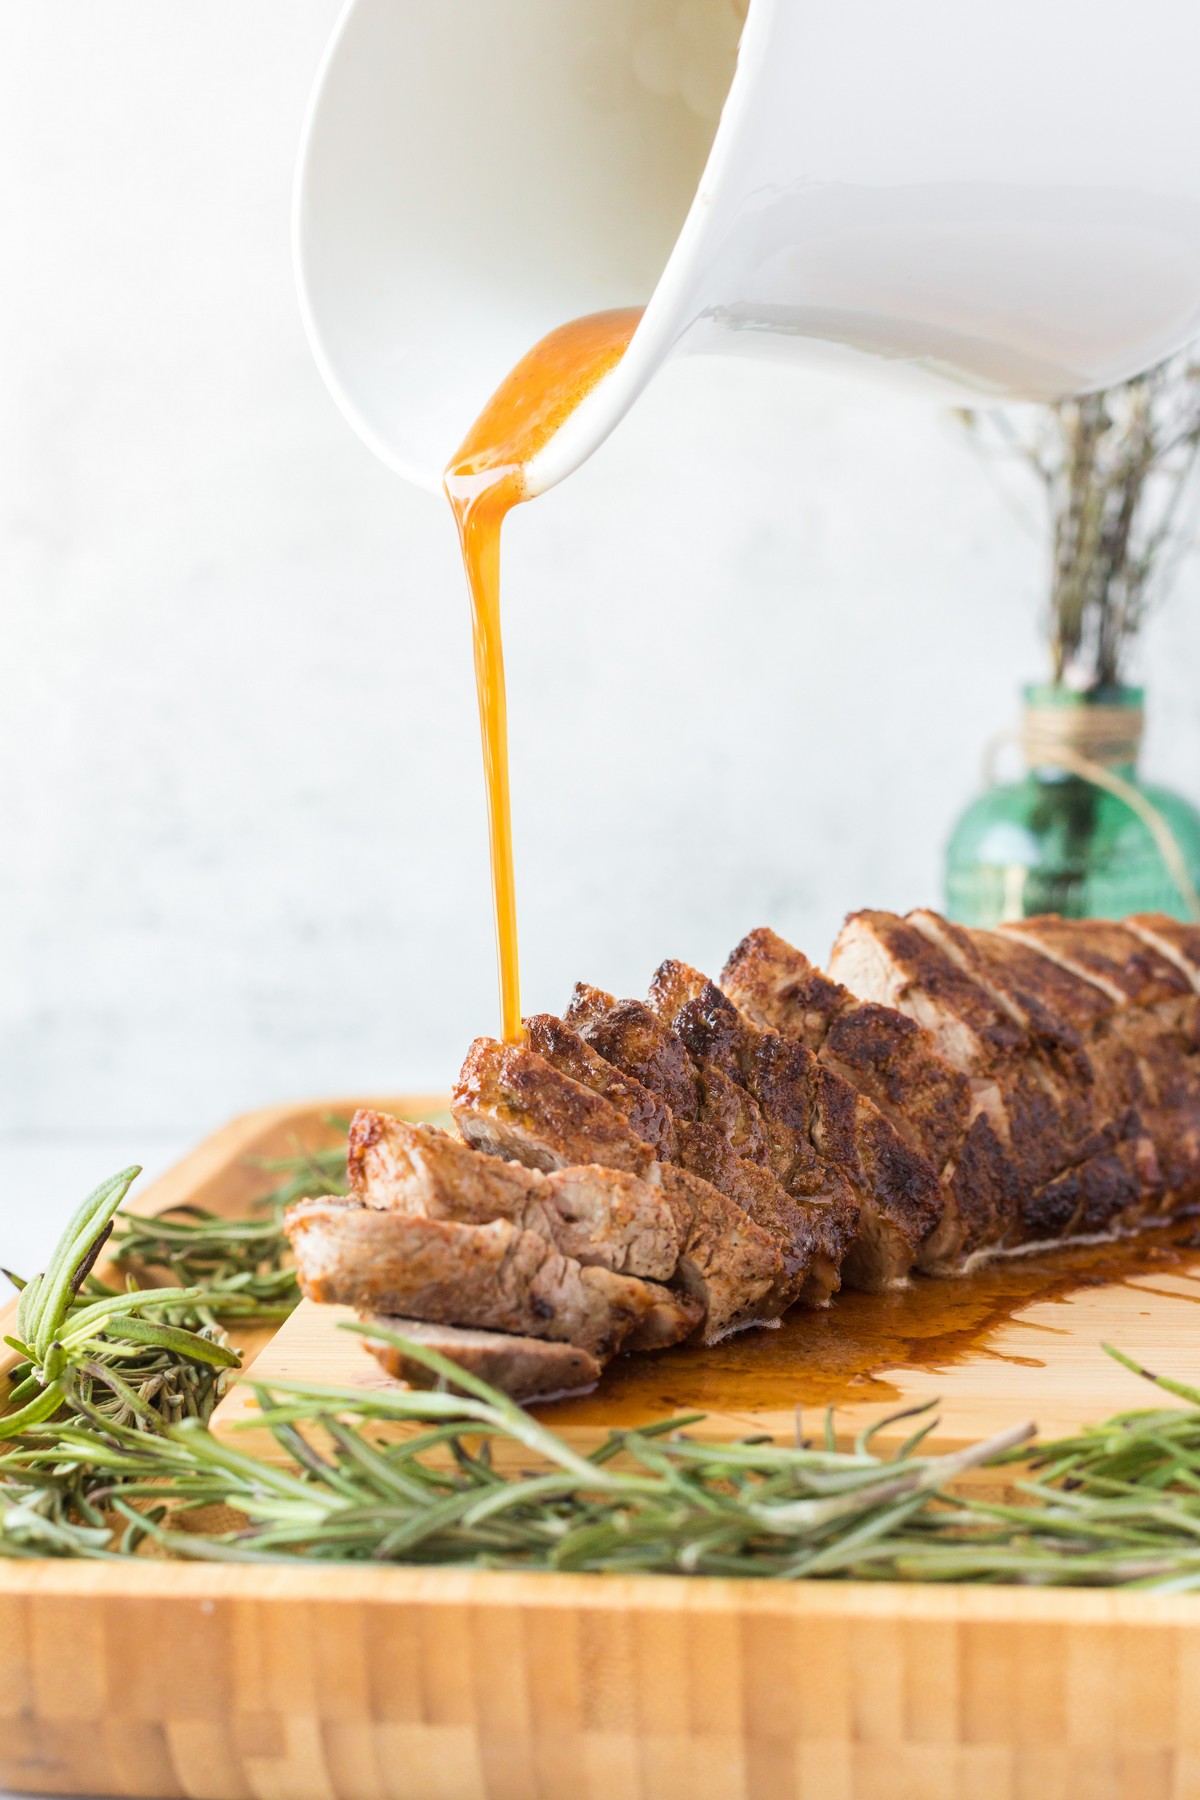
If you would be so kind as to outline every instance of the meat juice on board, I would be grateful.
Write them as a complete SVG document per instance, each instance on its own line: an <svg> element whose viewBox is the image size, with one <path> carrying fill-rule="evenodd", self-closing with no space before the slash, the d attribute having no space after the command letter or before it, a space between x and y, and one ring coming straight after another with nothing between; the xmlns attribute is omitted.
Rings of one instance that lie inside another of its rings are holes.
<svg viewBox="0 0 1200 1800"><path fill-rule="evenodd" d="M512 844L505 684L500 615L500 537L504 519L512 507L530 497L526 490L526 468L578 405L619 362L641 317L640 307L600 312L577 319L551 332L521 359L486 405L447 467L443 481L456 519L471 601L476 679L484 761L501 1011L501 1032L506 1043L522 1041L516 902Z"/></svg>

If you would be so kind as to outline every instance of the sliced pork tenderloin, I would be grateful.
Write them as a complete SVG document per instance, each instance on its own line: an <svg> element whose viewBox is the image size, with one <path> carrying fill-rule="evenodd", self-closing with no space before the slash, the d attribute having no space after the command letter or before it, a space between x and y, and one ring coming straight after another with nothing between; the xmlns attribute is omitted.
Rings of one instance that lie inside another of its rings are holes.
<svg viewBox="0 0 1200 1800"><path fill-rule="evenodd" d="M1174 965L1196 992L1200 994L1200 925L1182 922L1164 914L1137 914L1122 922L1145 943Z"/></svg>
<svg viewBox="0 0 1200 1800"><path fill-rule="evenodd" d="M929 914L913 915L954 953L962 955L1026 1026L1038 1049L1030 1065L1051 1092L1057 1107L1059 1167L1053 1170L1049 1152L1041 1172L1046 1183L1071 1170L1098 1165L1083 1186L1113 1196L1109 1230L1132 1226L1173 1203L1171 1194L1194 1189L1200 1170L1180 1139L1170 1083L1184 1065L1161 1020L1139 1003L1115 1008L1112 991L1066 960L1049 954L1029 932L965 930ZM1151 984L1161 993L1161 976L1172 973L1165 963L1157 981L1150 984L1137 938L1097 920L1099 938L1124 950L1130 959L1126 974L1128 992L1149 1000ZM1118 1209L1108 1171L1114 1156L1125 1172L1128 1204ZM1081 1213L1073 1234L1095 1235L1097 1212L1094 1204ZM1194 1098L1189 1122L1194 1126L1200 1114ZM1082 940L1091 937L1090 922L1083 922ZM1015 1102L1007 1095L1011 1121Z"/></svg>
<svg viewBox="0 0 1200 1800"><path fill-rule="evenodd" d="M663 1192L677 1212L683 1243L674 1282L702 1307L700 1336L705 1343L714 1343L736 1331L775 1320L796 1297L790 1286L776 1238L709 1182L681 1168L664 1164L659 1171Z"/></svg>
<svg viewBox="0 0 1200 1800"><path fill-rule="evenodd" d="M698 1333L705 1343L715 1342L725 1331L711 1336L705 1297L688 1289L677 1277L669 1287L648 1280L642 1284L650 1293L652 1304L627 1337L622 1347L623 1352L654 1352L675 1346Z"/></svg>
<svg viewBox="0 0 1200 1800"><path fill-rule="evenodd" d="M1103 996L1014 937L964 930L924 910L902 920L878 911L852 915L835 947L830 972L854 991L905 1011L933 1033L939 1052L969 1078L975 1116L956 1159L951 1183L962 1233L959 1260L1072 1234L1097 1235L1098 1194L1107 1195L1110 1232L1130 1223L1135 1187L1143 1205L1154 1205L1160 1189L1154 1145L1138 1107L1140 1092L1130 1057L1098 1050L1106 1011ZM1074 1170L1094 1199L1076 1208L1064 1232L1059 1230L1065 1205L1059 1179ZM1117 1180L1113 1158L1124 1173Z"/></svg>
<svg viewBox="0 0 1200 1800"><path fill-rule="evenodd" d="M631 1078L592 1049L571 1026L551 1014L536 1014L524 1020L527 1045L550 1065L610 1101L660 1160L675 1161L677 1149L672 1109L658 1093Z"/></svg>

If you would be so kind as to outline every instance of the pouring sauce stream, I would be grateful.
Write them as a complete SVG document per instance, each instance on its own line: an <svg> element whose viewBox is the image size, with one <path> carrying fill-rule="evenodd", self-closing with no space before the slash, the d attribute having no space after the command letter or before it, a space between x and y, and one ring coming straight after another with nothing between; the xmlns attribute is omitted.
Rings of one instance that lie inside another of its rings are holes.
<svg viewBox="0 0 1200 1800"><path fill-rule="evenodd" d="M507 513L526 498L527 466L575 409L620 360L642 315L640 307L589 314L552 331L520 360L488 402L447 467L443 482L456 519L471 601L476 679L483 749L503 1040L516 1043L522 1040L515 884L512 843L505 685L500 613L500 534Z"/></svg>

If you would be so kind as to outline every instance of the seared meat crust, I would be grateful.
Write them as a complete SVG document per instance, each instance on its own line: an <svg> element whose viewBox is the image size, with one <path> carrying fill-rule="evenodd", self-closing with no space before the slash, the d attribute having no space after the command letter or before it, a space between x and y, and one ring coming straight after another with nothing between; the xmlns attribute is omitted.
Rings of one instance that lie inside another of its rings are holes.
<svg viewBox="0 0 1200 1800"><path fill-rule="evenodd" d="M803 1192L815 1161L836 1167L846 1178L858 1210L857 1228L841 1271L846 1284L876 1290L906 1278L920 1246L942 1216L942 1198L936 1171L901 1139L871 1101L822 1064L804 1042L753 1026L716 986L699 973L674 960L661 966L651 987L651 1008L674 1029L687 1049L719 1066L753 1098L769 1136L773 1166L785 1188Z"/></svg>
<svg viewBox="0 0 1200 1800"><path fill-rule="evenodd" d="M470 1046L454 1091L451 1110L465 1139L479 1149L544 1170L596 1163L643 1177L655 1160L652 1149L611 1102L579 1082L559 1072L527 1046L504 1044L482 1037Z"/></svg>

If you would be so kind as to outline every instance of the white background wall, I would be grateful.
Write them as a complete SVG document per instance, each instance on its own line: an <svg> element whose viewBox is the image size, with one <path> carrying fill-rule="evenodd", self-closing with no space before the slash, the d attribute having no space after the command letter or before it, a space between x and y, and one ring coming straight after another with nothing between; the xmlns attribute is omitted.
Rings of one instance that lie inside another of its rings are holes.
<svg viewBox="0 0 1200 1800"><path fill-rule="evenodd" d="M155 1166L234 1112L279 1098L447 1084L469 1038L495 1020L483 813L466 608L449 514L378 467L334 411L306 351L293 297L287 236L291 166L306 94L337 0L210 0L192 8L138 0L10 0L0 12L0 562L4 636L0 721L0 1263L36 1257L67 1202L133 1155ZM744 929L767 920L821 955L848 907L936 901L947 824L975 786L983 739L1013 720L1016 684L1039 673L1040 552L946 418L861 390L699 360L670 370L591 466L508 527L507 626L527 1006L558 1008L576 975L635 992L667 952L714 969ZM1200 591L1191 569L1147 642L1151 769L1200 789Z"/></svg>

